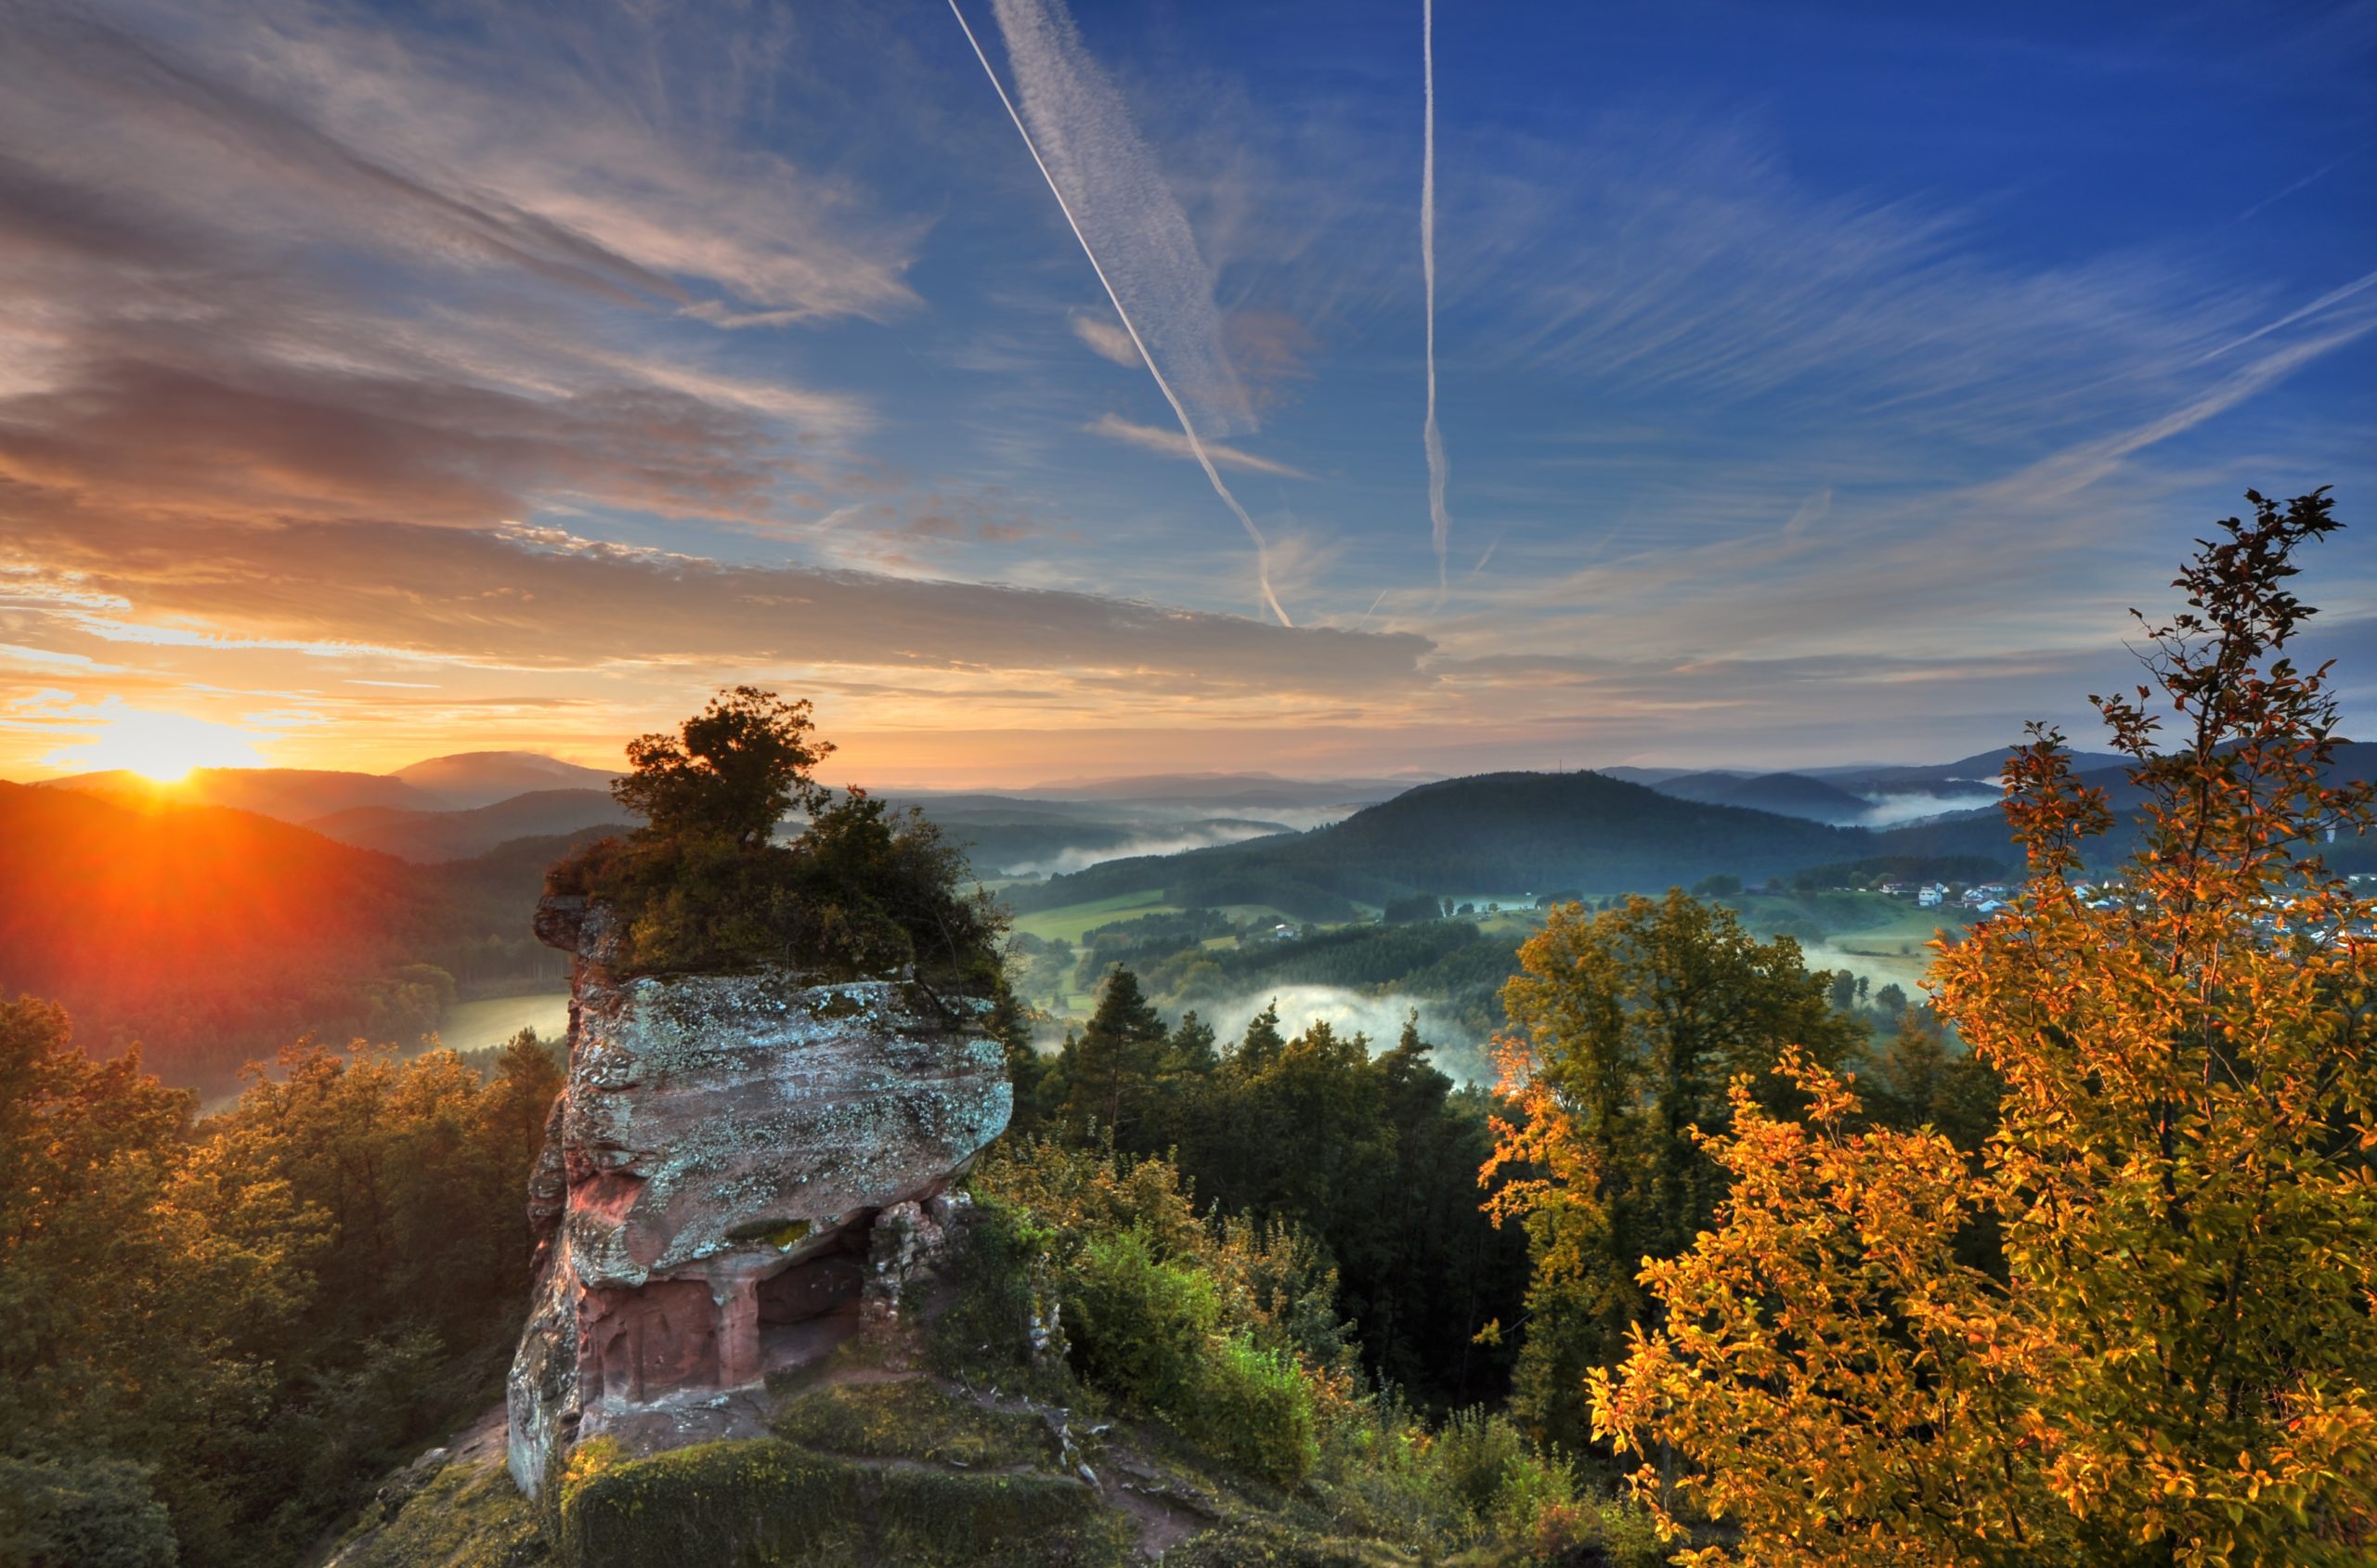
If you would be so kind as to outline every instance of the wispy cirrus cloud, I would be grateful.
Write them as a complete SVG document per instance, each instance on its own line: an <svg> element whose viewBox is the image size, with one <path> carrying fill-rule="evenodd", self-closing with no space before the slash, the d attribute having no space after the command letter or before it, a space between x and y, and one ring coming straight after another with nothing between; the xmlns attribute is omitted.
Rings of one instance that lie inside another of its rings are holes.
<svg viewBox="0 0 2377 1568"><path fill-rule="evenodd" d="M1221 438L1253 428L1254 418L1227 347L1214 281L1186 215L1118 89L1084 45L1072 18L1050 0L997 0L994 7L1033 146L1124 313L1201 433Z"/></svg>
<svg viewBox="0 0 2377 1568"><path fill-rule="evenodd" d="M1111 362L1133 369L1140 369L1143 361L1127 330L1118 323L1085 313L1076 313L1069 320L1076 337L1095 353Z"/></svg>
<svg viewBox="0 0 2377 1568"><path fill-rule="evenodd" d="M1136 423L1110 412L1085 427L1091 433L1144 450L1191 460L1198 455L1185 435L1176 431ZM1216 442L1204 442L1204 453L1216 466L1283 478L1307 479L1311 476L1292 466Z"/></svg>

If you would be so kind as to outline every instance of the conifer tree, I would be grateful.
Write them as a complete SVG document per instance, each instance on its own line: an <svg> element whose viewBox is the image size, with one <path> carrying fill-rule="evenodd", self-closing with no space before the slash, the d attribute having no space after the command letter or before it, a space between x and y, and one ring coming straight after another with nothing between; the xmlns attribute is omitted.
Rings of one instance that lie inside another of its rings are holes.
<svg viewBox="0 0 2377 1568"><path fill-rule="evenodd" d="M1134 971L1119 965L1108 973L1097 1008L1077 1037L1069 1037L1060 1063L1065 1094L1059 1114L1075 1125L1093 1119L1105 1128L1119 1145L1127 1147L1163 1076L1169 1046L1169 1033L1152 1004L1146 999Z"/></svg>

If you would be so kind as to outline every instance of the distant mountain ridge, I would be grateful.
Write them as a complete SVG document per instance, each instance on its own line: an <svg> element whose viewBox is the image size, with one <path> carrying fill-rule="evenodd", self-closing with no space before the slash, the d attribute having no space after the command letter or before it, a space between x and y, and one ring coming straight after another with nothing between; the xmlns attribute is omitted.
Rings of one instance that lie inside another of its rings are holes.
<svg viewBox="0 0 2377 1568"><path fill-rule="evenodd" d="M139 774L121 770L44 780L38 787L80 791L120 799L230 807L287 822L303 823L345 811L374 808L422 811L473 810L530 792L567 789L605 790L615 774L532 752L487 751L429 758L384 775L349 771L278 768L201 768L172 784L161 784Z"/></svg>
<svg viewBox="0 0 2377 1568"><path fill-rule="evenodd" d="M1664 795L1712 804L1733 805L1842 825L1857 824L1873 808L1867 798L1817 778L1790 771L1746 776L1726 772L1702 772L1662 779L1648 785Z"/></svg>
<svg viewBox="0 0 2377 1568"><path fill-rule="evenodd" d="M476 810L528 794L547 794L559 791L606 791L617 771L574 764L538 752L513 751L469 752L430 758L401 768L389 776L440 800L444 810Z"/></svg>
<svg viewBox="0 0 2377 1568"><path fill-rule="evenodd" d="M421 862L453 861L485 854L513 839L570 835L590 828L625 828L635 821L605 790L582 788L535 789L476 808L430 810L382 806L360 807L308 820L302 824L333 840Z"/></svg>
<svg viewBox="0 0 2377 1568"><path fill-rule="evenodd" d="M1318 806L1369 803L1388 799L1424 780L1376 778L1294 779L1260 771L1161 774L1053 781L1006 792L1010 796L1073 800L1196 803L1215 806Z"/></svg>

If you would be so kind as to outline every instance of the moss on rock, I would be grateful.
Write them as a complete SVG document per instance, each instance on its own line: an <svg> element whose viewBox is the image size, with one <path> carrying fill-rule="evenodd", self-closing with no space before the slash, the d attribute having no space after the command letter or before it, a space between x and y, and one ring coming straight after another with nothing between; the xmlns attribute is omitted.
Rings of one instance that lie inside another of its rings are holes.
<svg viewBox="0 0 2377 1568"><path fill-rule="evenodd" d="M872 1458L898 1458L977 1468L1021 1466L1057 1458L1046 1425L1033 1416L994 1411L943 1393L920 1377L887 1381L845 1383L803 1393L787 1402L772 1423L778 1435L820 1452Z"/></svg>
<svg viewBox="0 0 2377 1568"><path fill-rule="evenodd" d="M565 1486L559 1505L563 1558L573 1568L780 1568L852 1561L851 1534L859 1513L859 1475L850 1468L775 1439L703 1444L604 1468Z"/></svg>
<svg viewBox="0 0 2377 1568"><path fill-rule="evenodd" d="M373 1503L331 1559L330 1568L537 1568L552 1561L533 1507L519 1492L500 1461L450 1463L389 1516L383 1504Z"/></svg>
<svg viewBox="0 0 2377 1568"><path fill-rule="evenodd" d="M1117 1568L1130 1560L1135 1536L1126 1521L1108 1510L1093 1489L1071 1478L1044 1472L977 1473L934 1469L909 1458L870 1460L823 1455L784 1439L761 1439L700 1445L609 1467L566 1488L561 1503L563 1558L573 1568L827 1568L828 1564L873 1563L955 1568L959 1564L1075 1564L1082 1568ZM849 1407L820 1406L819 1431L868 1430Z"/></svg>

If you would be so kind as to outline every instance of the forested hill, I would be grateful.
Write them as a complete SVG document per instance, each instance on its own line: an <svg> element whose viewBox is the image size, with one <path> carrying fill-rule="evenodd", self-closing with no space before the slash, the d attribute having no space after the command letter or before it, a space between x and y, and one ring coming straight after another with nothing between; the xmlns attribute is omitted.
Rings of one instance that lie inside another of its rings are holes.
<svg viewBox="0 0 2377 1568"><path fill-rule="evenodd" d="M127 805L86 791L0 784L0 995L33 994L67 1004L87 1048L102 1054L138 1040L151 1067L170 1082L220 1089L248 1057L266 1056L309 1030L334 1043L355 1035L401 1041L435 1025L456 976L487 979L552 959L526 931L543 868L567 843L547 840L441 866L416 866L251 812L218 806Z"/></svg>
<svg viewBox="0 0 2377 1568"><path fill-rule="evenodd" d="M1666 888L1722 873L1758 881L1820 865L1902 852L1896 834L1835 826L1754 810L1683 799L1601 773L1490 773L1425 784L1314 832L1179 855L1115 862L1046 884L1007 889L1009 902L1023 911L1163 888L1174 902L1195 905L1266 903L1305 919L1343 918L1353 902L1378 904L1416 892L1507 894ZM1991 822L1937 836L1982 841L1988 853L2010 861L2002 823Z"/></svg>
<svg viewBox="0 0 2377 1568"><path fill-rule="evenodd" d="M1756 879L1871 852L1871 835L1750 809L1684 799L1590 771L1568 773L1495 773L1425 784L1358 813L1331 829L1281 845L1283 862L1315 873L1347 862L1420 890L1549 890L1589 884L1598 888L1688 883L1719 872Z"/></svg>

